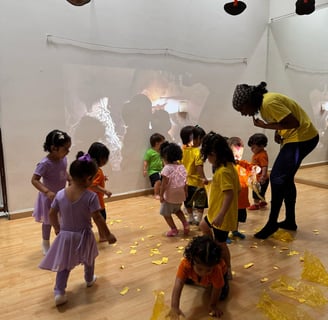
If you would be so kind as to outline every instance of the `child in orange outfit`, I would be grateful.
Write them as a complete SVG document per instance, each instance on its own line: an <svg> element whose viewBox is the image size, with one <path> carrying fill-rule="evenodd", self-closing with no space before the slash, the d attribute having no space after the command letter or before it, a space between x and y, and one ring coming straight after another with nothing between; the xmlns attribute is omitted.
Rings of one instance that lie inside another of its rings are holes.
<svg viewBox="0 0 328 320"><path fill-rule="evenodd" d="M261 208L265 208L267 204L265 200L265 194L269 184L268 165L268 155L265 149L267 145L268 139L264 134L260 133L256 133L251 136L248 141L248 145L251 149L253 153L252 159L251 161L253 165L257 165L260 169L256 176L256 179L260 186L260 189L258 193L253 190L253 196L254 204L247 208L249 210L257 210Z"/></svg>
<svg viewBox="0 0 328 320"><path fill-rule="evenodd" d="M232 137L228 139L228 143L233 152L235 158L236 164L236 168L238 172L238 175L241 189L239 194L238 201L238 222L246 222L247 216L247 212L246 208L250 207L249 197L248 180L251 173L252 173L253 165L242 159L244 148L244 144L242 140L238 137ZM245 235L239 231L237 226L237 230L233 230L232 233L234 237L238 237L241 239L245 239Z"/></svg>

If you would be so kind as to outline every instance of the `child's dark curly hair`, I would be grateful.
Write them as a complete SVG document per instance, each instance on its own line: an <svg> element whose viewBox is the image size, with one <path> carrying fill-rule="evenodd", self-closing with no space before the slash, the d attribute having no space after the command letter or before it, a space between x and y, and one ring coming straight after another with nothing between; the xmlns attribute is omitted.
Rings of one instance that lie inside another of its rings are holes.
<svg viewBox="0 0 328 320"><path fill-rule="evenodd" d="M99 165L101 161L105 160L108 161L110 153L110 151L107 147L107 146L102 143L98 142L93 142L89 148L88 153L96 162Z"/></svg>
<svg viewBox="0 0 328 320"><path fill-rule="evenodd" d="M255 133L249 138L248 142L248 146L251 147L253 145L266 147L268 142L267 136L261 133Z"/></svg>
<svg viewBox="0 0 328 320"><path fill-rule="evenodd" d="M184 127L180 130L180 136L182 143L182 144L187 145L193 140L193 132L192 132L195 127L191 125L188 125Z"/></svg>
<svg viewBox="0 0 328 320"><path fill-rule="evenodd" d="M43 146L44 151L49 152L51 152L51 148L52 146L57 147L55 148L66 146L64 145L71 142L71 138L67 133L57 129L56 129L54 130L53 130L49 133L48 134L44 143Z"/></svg>
<svg viewBox="0 0 328 320"><path fill-rule="evenodd" d="M202 236L198 236L193 238L189 243L185 249L184 253L184 257L193 264L196 263L204 265L210 267L216 266L220 262L222 255L221 247L209 236L204 235Z"/></svg>
<svg viewBox="0 0 328 320"><path fill-rule="evenodd" d="M229 146L226 138L212 131L211 131L203 138L201 150L202 157L205 162L209 154L215 154L216 158L216 162L214 165L215 169L222 165L226 165L229 162L235 163L233 152Z"/></svg>
<svg viewBox="0 0 328 320"><path fill-rule="evenodd" d="M160 153L161 157L167 161L169 163L173 163L182 159L182 150L180 146L175 143L170 143L167 141L166 141L162 143L160 147Z"/></svg>

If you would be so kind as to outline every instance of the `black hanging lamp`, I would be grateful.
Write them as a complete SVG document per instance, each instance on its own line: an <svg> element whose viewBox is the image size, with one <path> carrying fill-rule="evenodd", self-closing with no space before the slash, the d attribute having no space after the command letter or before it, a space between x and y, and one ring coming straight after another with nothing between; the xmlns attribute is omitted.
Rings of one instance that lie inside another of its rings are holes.
<svg viewBox="0 0 328 320"><path fill-rule="evenodd" d="M295 4L296 8L295 12L299 15L308 15L315 11L315 0L297 0Z"/></svg>
<svg viewBox="0 0 328 320"><path fill-rule="evenodd" d="M233 15L238 15L242 13L246 8L247 7L245 3L241 1L235 0L232 2L227 3L224 5L224 9L228 14Z"/></svg>
<svg viewBox="0 0 328 320"><path fill-rule="evenodd" d="M90 2L92 0L68 0L66 1L75 6L82 6Z"/></svg>

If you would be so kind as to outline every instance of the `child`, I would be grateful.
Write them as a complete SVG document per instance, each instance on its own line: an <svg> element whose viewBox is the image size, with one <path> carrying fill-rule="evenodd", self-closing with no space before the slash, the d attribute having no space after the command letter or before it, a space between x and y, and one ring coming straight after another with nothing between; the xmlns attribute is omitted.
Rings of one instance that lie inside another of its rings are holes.
<svg viewBox="0 0 328 320"><path fill-rule="evenodd" d="M250 207L249 198L249 194L248 179L252 171L252 165L245 161L242 161L242 158L244 150L244 144L240 137L230 137L227 141L233 153L236 164L236 168L238 173L239 181L241 189L238 198L238 222L242 222L245 223L247 218L247 212L246 208ZM232 233L234 237L238 237L241 239L245 239L245 235L238 231L238 223L237 225L237 229L233 230Z"/></svg>
<svg viewBox="0 0 328 320"><path fill-rule="evenodd" d="M158 133L153 133L150 138L150 143L151 147L146 152L144 156L144 160L143 169L144 176L148 175L150 180L151 185L154 189L154 195L155 199L159 200L160 196L159 196L161 181L161 177L160 173L163 167L162 160L159 153L161 144L165 141L165 137Z"/></svg>
<svg viewBox="0 0 328 320"><path fill-rule="evenodd" d="M161 204L160 208L160 212L171 229L166 234L167 237L173 237L178 235L178 230L172 217L172 213L176 214L183 225L185 235L189 234L189 225L181 209L181 206L186 197L186 171L183 165L178 163L182 157L182 150L176 143L163 142L160 149L160 154L164 161L164 167L161 173L162 177L162 181L160 191L160 200Z"/></svg>
<svg viewBox="0 0 328 320"><path fill-rule="evenodd" d="M256 133L251 136L248 141L248 145L253 153L252 160L251 159L252 164L257 165L261 170L256 176L257 181L260 185L259 195L254 190L252 193L254 204L246 209L253 210L257 210L261 208L265 208L267 206L267 202L265 200L265 194L269 184L268 165L268 155L265 149L267 145L268 139L264 134L260 133Z"/></svg>
<svg viewBox="0 0 328 320"><path fill-rule="evenodd" d="M37 199L35 203L33 214L35 221L42 223L42 251L45 256L50 246L50 241L51 225L49 219L49 210L52 201L59 190L65 187L68 179L67 168L67 160L66 156L69 152L71 145L71 138L64 132L60 130L52 130L46 137L43 147L44 151L49 153L37 165L31 180L31 182L35 188L39 191Z"/></svg>
<svg viewBox="0 0 328 320"><path fill-rule="evenodd" d="M105 221L107 217L104 200L104 196L105 194L109 199L113 193L105 188L105 182L107 178L104 174L101 168L102 167L107 164L109 158L110 152L108 148L102 143L98 142L94 142L89 148L88 153L92 159L94 159L98 166L98 170L89 189L97 193L99 201L101 208L100 212ZM98 230L99 238L99 242L103 242L108 241L102 233L101 235L101 230ZM81 156L83 153L78 155Z"/></svg>
<svg viewBox="0 0 328 320"><path fill-rule="evenodd" d="M98 169L96 162L87 154L80 157L71 164L69 172L72 180L69 186L59 191L51 205L49 216L51 224L54 228L57 236L46 255L39 265L40 268L57 272L56 281L54 291L56 306L66 303L67 299L65 292L70 271L76 266L80 264L84 264L84 276L87 287L91 287L96 280L96 276L94 275L95 259L98 253L95 237L91 229L91 216L95 223L110 244L116 242L116 238L109 230L103 218L100 213L101 209L97 195L88 189L91 185Z"/></svg>
<svg viewBox="0 0 328 320"><path fill-rule="evenodd" d="M179 315L185 317L180 308L180 299L184 284L191 282L205 287L211 287L211 294L209 302L209 315L217 317L221 317L223 313L217 305L219 301L224 299L226 297L228 288L225 288L225 281L224 276L226 273L226 266L224 261L221 257L221 248L208 236L197 236L192 239L185 249L184 256L179 265L173 290L171 301L170 319L179 319ZM222 295L224 288L226 292L225 296Z"/></svg>
<svg viewBox="0 0 328 320"><path fill-rule="evenodd" d="M200 228L204 234L214 234L214 239L218 242L222 249L222 256L228 268L228 278L232 279L230 255L229 249L226 243L227 238L230 230L236 230L238 222L238 196L240 189L238 174L235 165L234 155L225 138L217 133L209 132L203 139L201 151L204 161L207 159L213 166L214 172L211 184L211 189L209 197L209 207L207 215L200 224Z"/></svg>
<svg viewBox="0 0 328 320"><path fill-rule="evenodd" d="M208 180L206 179L203 166L203 162L199 148L201 144L202 140L206 133L201 127L197 126L192 127L191 133L192 143L185 144L187 140L182 141L184 145L182 149L183 151L182 163L185 167L187 172L187 198L184 203L188 216L188 220L189 224L194 224L198 225L201 220L203 215L204 209L208 207L207 196L206 191L204 185L208 184ZM197 208L198 215L194 219L193 212L193 207ZM181 130L180 136L183 137L185 133L183 133L186 127Z"/></svg>

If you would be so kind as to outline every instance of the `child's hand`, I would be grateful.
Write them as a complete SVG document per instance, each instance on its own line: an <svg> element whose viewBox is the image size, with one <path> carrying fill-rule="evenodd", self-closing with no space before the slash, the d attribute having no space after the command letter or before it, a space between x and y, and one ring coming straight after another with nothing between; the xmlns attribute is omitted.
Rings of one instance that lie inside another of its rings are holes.
<svg viewBox="0 0 328 320"><path fill-rule="evenodd" d="M185 318L185 316L183 312L179 309L171 308L167 316L166 315L166 319L173 320L178 320L180 319L180 315Z"/></svg>
<svg viewBox="0 0 328 320"><path fill-rule="evenodd" d="M51 200L53 200L54 199L56 194L53 192L49 190L50 191L48 191L44 194Z"/></svg>
<svg viewBox="0 0 328 320"><path fill-rule="evenodd" d="M111 197L112 193L111 191L107 190L106 189L105 194L109 199Z"/></svg>
<svg viewBox="0 0 328 320"><path fill-rule="evenodd" d="M218 214L214 220L213 219L212 225L215 227L220 227L222 225L224 218L225 217L221 214L219 214L219 216Z"/></svg>

